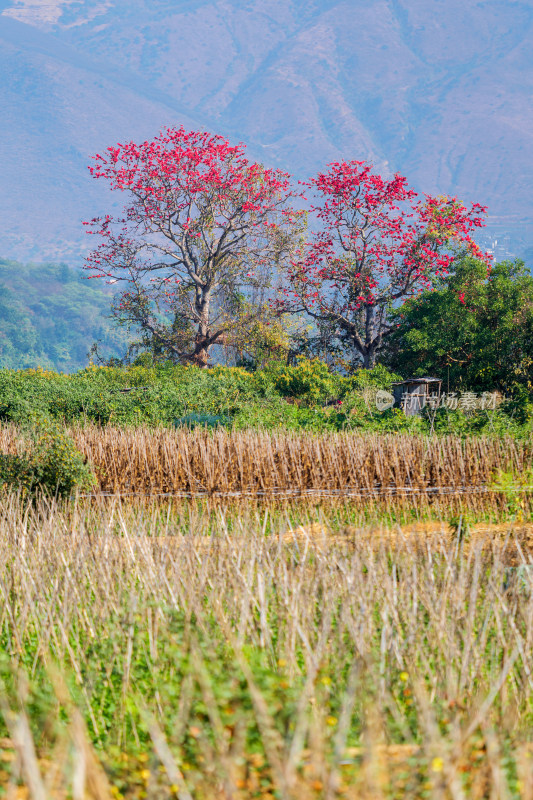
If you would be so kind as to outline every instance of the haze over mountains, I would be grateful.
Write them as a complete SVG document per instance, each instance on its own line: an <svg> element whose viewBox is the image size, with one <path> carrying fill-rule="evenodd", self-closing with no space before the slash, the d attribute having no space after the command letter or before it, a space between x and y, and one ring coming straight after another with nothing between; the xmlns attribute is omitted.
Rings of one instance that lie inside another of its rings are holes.
<svg viewBox="0 0 533 800"><path fill-rule="evenodd" d="M282 167L304 179L331 161L345 158L370 159L383 171L401 171L419 191L453 194L487 204L493 219L506 230L518 225L533 242L533 8L530 2L499 0L308 0L0 0L0 210L3 218L0 255L23 259L75 259L88 248L80 221L111 209L122 198L109 196L87 173L90 155L120 140L153 137L164 124L209 129L247 143L252 157Z"/></svg>

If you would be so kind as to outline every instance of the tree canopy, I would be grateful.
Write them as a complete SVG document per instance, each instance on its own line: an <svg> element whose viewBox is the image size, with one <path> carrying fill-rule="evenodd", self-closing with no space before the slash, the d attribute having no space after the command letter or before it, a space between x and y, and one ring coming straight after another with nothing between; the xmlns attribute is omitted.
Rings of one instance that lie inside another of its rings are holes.
<svg viewBox="0 0 533 800"><path fill-rule="evenodd" d="M174 360L206 367L212 347L234 339L237 329L252 323L259 310L253 303L249 313L242 314L245 305L270 282L275 267L289 255L292 242L301 225L300 216L289 204L295 195L288 174L247 160L243 144L232 145L221 136L170 128L149 142L120 144L95 157L95 165L90 169L94 177L106 181L112 190L124 192L129 203L120 219L106 215L89 223L90 231L100 237L100 244L88 258L87 268L93 275L126 285L114 312L118 319L134 323Z"/></svg>
<svg viewBox="0 0 533 800"><path fill-rule="evenodd" d="M464 387L508 391L519 384L531 390L533 383L533 278L521 260L497 263L488 273L485 263L473 258L464 258L456 264L454 273L441 281L435 291L425 292L407 302L395 315L395 329L390 339L385 360L403 375L435 374L449 382L452 388Z"/></svg>
<svg viewBox="0 0 533 800"><path fill-rule="evenodd" d="M474 229L484 224L485 208L477 203L468 208L457 198L425 196L422 200L399 173L388 180L374 172L370 164L358 161L329 164L327 170L306 184L314 193L313 211L318 225L286 272L288 279L281 307L293 311L303 311L312 318L335 326L338 338L343 339L362 361L364 367L372 367L383 344L394 328L390 318L394 308L428 288L452 269L457 253L468 252L488 261L471 236Z"/></svg>

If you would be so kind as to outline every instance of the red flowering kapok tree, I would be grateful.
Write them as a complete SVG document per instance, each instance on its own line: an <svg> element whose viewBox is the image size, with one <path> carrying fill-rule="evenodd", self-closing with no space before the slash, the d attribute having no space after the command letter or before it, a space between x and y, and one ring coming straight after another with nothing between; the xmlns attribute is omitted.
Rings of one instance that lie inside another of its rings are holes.
<svg viewBox="0 0 533 800"><path fill-rule="evenodd" d="M166 129L151 142L119 144L94 157L95 164L89 169L95 178L107 181L111 189L126 193L129 202L122 217L117 220L108 215L86 223L102 242L89 256L86 266L92 276L126 284L114 307L116 317L139 328L159 350L175 360L206 366L213 345L227 343L232 331L232 313L240 297L245 298L264 281L272 262L282 263L289 253L291 237L298 227L298 215L290 207L292 193L288 174L247 161L242 144L232 146L224 138L204 132L190 132L180 129Z"/></svg>
<svg viewBox="0 0 533 800"><path fill-rule="evenodd" d="M287 273L288 280L278 307L286 311L304 311L318 322L327 323L334 327L337 337L349 345L365 368L372 367L387 335L391 332L390 312L409 298L432 286L435 279L453 269L454 258L465 251L485 259L470 235L473 229L483 224L484 207L474 203L469 210L455 198L425 196L422 200L408 186L405 178L397 175L388 180L373 172L368 162L353 161L328 165L328 170L305 184L315 192L313 211L318 219L318 229L296 260L292 261Z"/></svg>

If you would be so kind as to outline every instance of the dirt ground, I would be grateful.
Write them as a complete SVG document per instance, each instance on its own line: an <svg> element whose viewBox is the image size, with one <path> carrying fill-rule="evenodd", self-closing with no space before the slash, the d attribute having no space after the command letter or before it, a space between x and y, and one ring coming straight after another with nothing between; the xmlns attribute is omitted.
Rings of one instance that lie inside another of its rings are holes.
<svg viewBox="0 0 533 800"><path fill-rule="evenodd" d="M464 554L478 548L495 548L501 551L503 559L508 566L519 566L525 563L533 564L533 523L510 522L506 523L463 523L452 526L448 523L441 521L424 521L395 527L385 526L365 529L355 526L347 526L339 532L334 532L319 523L296 527L285 532L284 537L286 541L296 540L307 541L315 547L326 547L332 544L354 544L356 540L391 546L409 543L417 547L427 548L428 540L434 539L435 544L447 543L450 547L460 545Z"/></svg>

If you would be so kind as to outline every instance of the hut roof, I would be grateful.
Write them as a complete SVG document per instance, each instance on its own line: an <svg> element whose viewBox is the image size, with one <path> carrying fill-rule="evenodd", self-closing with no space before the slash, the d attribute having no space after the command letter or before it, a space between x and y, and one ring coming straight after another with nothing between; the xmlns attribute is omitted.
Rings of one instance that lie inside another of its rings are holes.
<svg viewBox="0 0 533 800"><path fill-rule="evenodd" d="M400 385L414 383L419 383L424 384L422 383L442 382L442 379L434 377L422 377L420 378L409 378L401 381L395 382L391 385Z"/></svg>

